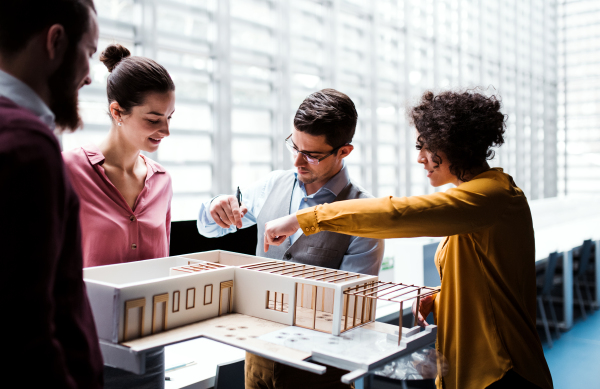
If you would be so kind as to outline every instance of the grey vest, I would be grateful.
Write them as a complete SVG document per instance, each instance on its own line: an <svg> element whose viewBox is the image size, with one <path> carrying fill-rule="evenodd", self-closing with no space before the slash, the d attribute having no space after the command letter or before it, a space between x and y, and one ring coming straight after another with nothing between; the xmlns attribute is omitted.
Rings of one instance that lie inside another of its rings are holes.
<svg viewBox="0 0 600 389"><path fill-rule="evenodd" d="M289 238L279 246L270 246L268 252L264 253L264 244L263 237L266 222L285 216L290 215L292 194L296 179L294 174L284 174L275 180L273 188L257 218L258 236L256 255L274 259L281 259L293 262L336 269L340 268L344 256L350 243L351 236L327 231L307 236L303 234L290 246ZM334 201L373 197L363 189L350 181L338 195Z"/></svg>

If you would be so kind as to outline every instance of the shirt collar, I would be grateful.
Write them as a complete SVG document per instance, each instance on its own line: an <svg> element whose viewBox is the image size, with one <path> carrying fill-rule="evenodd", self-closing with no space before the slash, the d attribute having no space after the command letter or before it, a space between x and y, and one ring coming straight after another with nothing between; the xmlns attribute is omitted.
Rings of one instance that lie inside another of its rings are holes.
<svg viewBox="0 0 600 389"><path fill-rule="evenodd" d="M313 196L322 191L328 191L337 197L342 190L347 186L350 180L348 169L346 167L345 161L342 161L342 169L335 175L322 187L316 192ZM300 186L304 189L304 185L300 180L299 182ZM298 176L297 170L295 173L296 177Z"/></svg>
<svg viewBox="0 0 600 389"><path fill-rule="evenodd" d="M141 155L144 160L145 160L147 165L150 166L150 167L154 173L165 173L166 171L161 165L149 158L142 154Z"/></svg>
<svg viewBox="0 0 600 389"><path fill-rule="evenodd" d="M48 106L43 101L36 92L23 82L11 75L1 70L0 71L0 95L9 99L18 105L32 112L45 124L52 130L54 130L56 126L55 121L55 116Z"/></svg>
<svg viewBox="0 0 600 389"><path fill-rule="evenodd" d="M81 146L88 159L92 165L102 164L104 162L105 158L98 146L91 144L85 146ZM166 173L165 169L159 164L147 157L142 154L142 157L146 163L146 165L150 167L151 173L148 177L155 173Z"/></svg>
<svg viewBox="0 0 600 389"><path fill-rule="evenodd" d="M93 144L88 144L90 145L82 146L82 148L88 159L92 165L101 164L104 162L105 158L101 151L100 150L97 146Z"/></svg>

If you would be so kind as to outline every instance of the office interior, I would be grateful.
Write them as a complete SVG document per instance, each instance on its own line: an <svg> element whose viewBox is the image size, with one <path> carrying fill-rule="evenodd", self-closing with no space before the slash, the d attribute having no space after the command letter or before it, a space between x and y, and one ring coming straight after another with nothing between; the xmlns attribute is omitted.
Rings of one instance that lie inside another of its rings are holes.
<svg viewBox="0 0 600 389"><path fill-rule="evenodd" d="M416 158L414 128L409 125L404 111L427 90L478 88L482 93L502 96L502 112L507 115L506 140L489 165L503 167L526 194L534 215L534 226L552 243L547 256L536 262L539 297L545 307L546 319L539 318L538 329L556 388L597 386L600 334L597 285L599 225L594 220L600 219L600 66L600 2L590 0L95 0L100 28L99 50L116 41L130 49L133 55L149 56L167 68L176 84L176 110L170 125L171 135L163 141L158 151L148 155L168 170L173 181L171 255L220 249L255 255L257 232L255 226L215 240L199 236L195 224L200 203L221 194L232 194L275 170L294 167L283 140L291 133L294 112L305 97L316 90L333 87L349 95L357 106L358 120L353 151L346 164L353 179L375 196L412 196L447 190L449 186L432 188ZM109 73L96 54L91 63L92 84L79 92L84 130L59 136L63 150L101 141L111 125L106 106L106 80ZM386 251L382 273L395 280L393 253ZM397 323L399 314L383 309L379 320ZM558 251L552 278L547 275L550 251ZM424 243L424 263L432 262L430 246ZM554 284L542 294L547 278ZM556 323L551 317L549 304L557 313ZM413 319L407 310L405 322ZM589 251L583 241L591 240Z"/></svg>

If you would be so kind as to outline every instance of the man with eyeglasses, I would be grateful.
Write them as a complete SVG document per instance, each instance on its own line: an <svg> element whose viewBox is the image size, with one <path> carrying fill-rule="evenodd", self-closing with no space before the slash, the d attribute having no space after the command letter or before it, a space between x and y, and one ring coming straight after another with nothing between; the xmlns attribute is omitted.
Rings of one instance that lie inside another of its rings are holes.
<svg viewBox="0 0 600 389"><path fill-rule="evenodd" d="M263 238L265 223L311 206L343 200L372 197L350 179L344 160L354 150L351 144L357 121L357 114L353 101L346 95L333 89L325 89L309 95L302 103L295 114L293 132L284 141L293 158L295 168L287 171L278 170L271 173L264 179L242 190L243 201L240 205L236 196L228 195L219 196L202 204L197 223L200 234L209 237L218 237L257 224L258 230L257 256L366 274L375 275L379 273L384 251L383 240L355 237L329 232L305 236L300 230L279 246L272 246L265 250ZM247 353L246 360L246 388L348 388L339 380L344 371L328 366L326 374L321 376L296 369Z"/></svg>

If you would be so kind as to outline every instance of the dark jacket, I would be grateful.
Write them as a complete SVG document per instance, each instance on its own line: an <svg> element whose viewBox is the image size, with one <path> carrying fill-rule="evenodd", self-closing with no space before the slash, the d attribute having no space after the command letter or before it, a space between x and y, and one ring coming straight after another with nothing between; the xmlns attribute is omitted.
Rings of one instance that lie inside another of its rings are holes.
<svg viewBox="0 0 600 389"><path fill-rule="evenodd" d="M92 314L82 276L82 261L79 220L79 201L66 174L58 142L52 132L31 112L14 104L11 100L0 97L0 265L0 290L2 297L0 327L4 357L2 385L9 387L102 388L102 358Z"/></svg>

